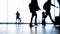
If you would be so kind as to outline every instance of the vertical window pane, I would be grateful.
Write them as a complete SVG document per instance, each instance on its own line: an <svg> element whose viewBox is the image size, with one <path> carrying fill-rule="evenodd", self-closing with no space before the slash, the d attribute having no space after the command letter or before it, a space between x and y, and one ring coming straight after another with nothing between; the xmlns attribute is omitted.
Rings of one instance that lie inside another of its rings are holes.
<svg viewBox="0 0 60 34"><path fill-rule="evenodd" d="M7 0L0 0L0 22L10 22L15 23L16 21L16 12L19 11L21 20L22 20L22 23L30 23L31 19L31 15L33 14L30 13L29 4L31 1L32 0L8 0L8 2L7 4ZM43 8L44 3L48 0L37 0L38 2L38 4L41 9L42 10L37 11L37 21L38 23L42 23L42 12L44 11ZM55 7L51 6L51 12L50 10L51 14L51 15L54 21L55 17L55 16L59 16L59 8L55 8L55 12L54 9L54 8ZM56 1L58 0L55 0L55 4L54 3L54 0L51 0L52 4L53 4L56 6L59 6L58 2ZM49 17L47 17L46 20L47 23L52 23ZM34 18L33 21L34 23ZM7 7L7 5L8 5L8 6ZM7 12L7 10L8 10L8 11ZM55 14L55 15L54 16L54 14Z"/></svg>
<svg viewBox="0 0 60 34"><path fill-rule="evenodd" d="M24 23L29 23L30 19L30 15L29 8L28 6L30 1L28 0L9 0L8 3L8 22L16 22L16 12L19 11L20 15L20 17L23 23L26 22Z"/></svg>
<svg viewBox="0 0 60 34"><path fill-rule="evenodd" d="M7 22L7 0L0 0L0 22L5 23Z"/></svg>

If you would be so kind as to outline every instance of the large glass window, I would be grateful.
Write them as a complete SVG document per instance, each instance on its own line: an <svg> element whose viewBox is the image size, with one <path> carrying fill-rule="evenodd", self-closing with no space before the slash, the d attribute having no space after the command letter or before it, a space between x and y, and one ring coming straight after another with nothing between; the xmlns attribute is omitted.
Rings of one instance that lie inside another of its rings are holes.
<svg viewBox="0 0 60 34"><path fill-rule="evenodd" d="M7 0L0 0L0 23L6 23L7 21Z"/></svg>
<svg viewBox="0 0 60 34"><path fill-rule="evenodd" d="M31 0L0 0L0 22L4 22L5 23L6 22L11 23L15 23L16 21L16 12L19 11L21 20L22 20L22 23L30 23L31 18L31 14L29 8L29 2L30 4ZM37 11L37 22L40 23L42 22L42 12L44 11L43 8L44 3L48 0L38 0L38 4L41 9L42 10ZM53 20L56 18L54 17L59 15L59 8L54 8L52 5L51 8L51 12L50 10ZM57 0L53 0L51 1L52 3L53 4L59 7ZM52 23L49 17L47 15L46 22L48 23ZM34 23L34 18L33 21ZM55 2L55 3L54 4L54 2Z"/></svg>

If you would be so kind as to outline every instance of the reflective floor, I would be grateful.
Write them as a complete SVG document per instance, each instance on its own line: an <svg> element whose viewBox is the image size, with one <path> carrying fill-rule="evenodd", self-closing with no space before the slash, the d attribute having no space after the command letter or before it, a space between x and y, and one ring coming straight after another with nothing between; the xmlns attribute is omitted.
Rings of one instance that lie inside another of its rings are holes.
<svg viewBox="0 0 60 34"><path fill-rule="evenodd" d="M46 26L44 26L40 24L37 25L39 26L35 26L31 28L30 29L29 24L0 24L0 34L59 34L59 31L60 29L56 27L52 24L46 24Z"/></svg>

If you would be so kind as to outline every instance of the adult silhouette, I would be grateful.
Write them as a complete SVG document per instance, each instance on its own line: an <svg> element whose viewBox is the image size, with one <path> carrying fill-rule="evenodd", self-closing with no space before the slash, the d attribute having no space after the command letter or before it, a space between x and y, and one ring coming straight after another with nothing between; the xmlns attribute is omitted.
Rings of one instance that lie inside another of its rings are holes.
<svg viewBox="0 0 60 34"><path fill-rule="evenodd" d="M59 16L56 16L55 19L55 25L60 25L60 0L57 0L59 4Z"/></svg>
<svg viewBox="0 0 60 34"><path fill-rule="evenodd" d="M51 3L51 0L49 0L43 5L43 8L46 12L44 13L44 11L43 11L43 15L44 16L42 20L42 24L44 24L45 25L45 20L46 18L49 15L50 18L53 23L53 24L56 23L53 21L52 16L51 16L50 9L51 9L51 6L57 7ZM58 8L58 7L57 8Z"/></svg>
<svg viewBox="0 0 60 34"><path fill-rule="evenodd" d="M33 18L35 15L35 25L37 25L37 16L36 11L40 10L39 6L38 5L37 0L31 0L31 3L29 4L29 8L32 15L30 24L31 28L33 26L32 23Z"/></svg>
<svg viewBox="0 0 60 34"><path fill-rule="evenodd" d="M60 15L60 0L57 0L59 4L59 17Z"/></svg>
<svg viewBox="0 0 60 34"><path fill-rule="evenodd" d="M60 6L60 0L57 0L59 4Z"/></svg>
<svg viewBox="0 0 60 34"><path fill-rule="evenodd" d="M21 23L21 18L19 17L20 15L18 11L17 10L16 17L16 23L18 18L19 23L20 21Z"/></svg>

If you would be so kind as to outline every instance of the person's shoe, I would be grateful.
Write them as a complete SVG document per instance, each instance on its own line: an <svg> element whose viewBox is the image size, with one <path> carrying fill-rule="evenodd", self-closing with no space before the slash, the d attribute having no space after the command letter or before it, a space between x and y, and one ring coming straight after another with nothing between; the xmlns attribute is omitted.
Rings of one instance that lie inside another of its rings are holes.
<svg viewBox="0 0 60 34"><path fill-rule="evenodd" d="M41 24L44 26L46 26L46 24Z"/></svg>
<svg viewBox="0 0 60 34"><path fill-rule="evenodd" d="M30 27L33 27L32 23L31 25L30 23Z"/></svg>
<svg viewBox="0 0 60 34"><path fill-rule="evenodd" d="M33 27L32 23L30 23L30 27Z"/></svg>
<svg viewBox="0 0 60 34"><path fill-rule="evenodd" d="M53 20L53 24L56 25L56 24Z"/></svg>
<svg viewBox="0 0 60 34"><path fill-rule="evenodd" d="M37 23L34 24L37 25Z"/></svg>

